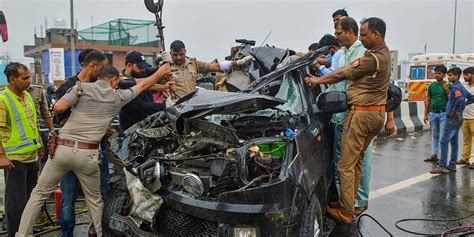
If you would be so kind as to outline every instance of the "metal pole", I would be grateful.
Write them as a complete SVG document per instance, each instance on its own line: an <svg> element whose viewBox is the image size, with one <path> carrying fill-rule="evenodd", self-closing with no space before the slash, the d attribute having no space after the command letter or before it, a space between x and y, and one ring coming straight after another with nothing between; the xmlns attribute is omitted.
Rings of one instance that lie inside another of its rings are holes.
<svg viewBox="0 0 474 237"><path fill-rule="evenodd" d="M455 51L456 35L456 26L457 10L457 0L455 0L454 18L454 23L453 38L453 47L452 52L454 55Z"/></svg>
<svg viewBox="0 0 474 237"><path fill-rule="evenodd" d="M74 13L73 0L70 0L70 4L71 30L71 76L75 75L76 74L75 65L75 39L74 20Z"/></svg>
<svg viewBox="0 0 474 237"><path fill-rule="evenodd" d="M93 21L93 16L91 16L91 33L92 37L91 38L93 43L94 38L94 34Z"/></svg>

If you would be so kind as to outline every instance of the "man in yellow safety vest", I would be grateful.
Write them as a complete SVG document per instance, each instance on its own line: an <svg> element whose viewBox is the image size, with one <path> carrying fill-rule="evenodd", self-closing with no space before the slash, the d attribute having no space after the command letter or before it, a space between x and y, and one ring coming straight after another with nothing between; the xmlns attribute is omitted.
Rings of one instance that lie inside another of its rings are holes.
<svg viewBox="0 0 474 237"><path fill-rule="evenodd" d="M0 168L5 169L6 186L5 195L5 208L7 223L8 236L14 236L18 229L22 212L37 181L38 171L37 159L39 154L44 152L38 130L35 106L32 97L27 91L31 83L31 76L29 70L25 65L18 63L10 63L6 68L4 72L7 78L8 84L6 88L0 92Z"/></svg>

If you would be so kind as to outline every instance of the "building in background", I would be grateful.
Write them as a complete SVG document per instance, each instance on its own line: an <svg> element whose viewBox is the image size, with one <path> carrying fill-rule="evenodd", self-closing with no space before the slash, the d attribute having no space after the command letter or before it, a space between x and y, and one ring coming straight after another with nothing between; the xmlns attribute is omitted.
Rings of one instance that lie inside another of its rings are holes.
<svg viewBox="0 0 474 237"><path fill-rule="evenodd" d="M121 71L125 66L124 58L128 51L138 51L143 53L147 61L152 65L159 51L159 39L156 38L156 29L154 21L144 20L124 19L121 18L74 32L77 37L75 48L76 57L75 60L76 72L78 72L80 67L78 60L78 55L82 49L92 48L103 52L107 57L110 63ZM71 76L71 29L65 28L64 20L56 19L53 23L54 26L62 26L62 28L51 28L47 30L45 38L35 36L35 45L24 45L24 56L34 58L34 76L33 80L39 84L45 84L55 83L56 85L61 84L63 79Z"/></svg>
<svg viewBox="0 0 474 237"><path fill-rule="evenodd" d="M53 21L53 28L67 28L67 23L65 19L59 18L54 18Z"/></svg>
<svg viewBox="0 0 474 237"><path fill-rule="evenodd" d="M398 57L398 51L396 50L390 50L391 62L391 79L396 81L400 80L399 70Z"/></svg>

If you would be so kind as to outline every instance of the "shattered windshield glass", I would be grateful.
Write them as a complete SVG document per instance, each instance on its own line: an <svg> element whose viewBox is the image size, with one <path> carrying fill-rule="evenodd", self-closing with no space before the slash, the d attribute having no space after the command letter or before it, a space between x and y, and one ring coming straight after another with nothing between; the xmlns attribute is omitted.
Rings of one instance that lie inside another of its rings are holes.
<svg viewBox="0 0 474 237"><path fill-rule="evenodd" d="M222 121L228 121L235 120L242 117L253 116L263 116L276 118L284 116L293 115L300 115L303 111L303 107L301 101L301 95L298 88L297 82L295 81L294 74L290 73L286 73L283 77L282 82L280 86L278 91L274 97L286 101L284 104L276 106L275 109L265 109L257 111L253 113L247 114L242 113L236 114L227 115L219 114L214 114L206 117L207 121L217 124L221 124Z"/></svg>
<svg viewBox="0 0 474 237"><path fill-rule="evenodd" d="M299 114L303 112L301 101L301 95L300 95L294 74L290 73L286 73L284 76L283 81L278 92L274 97L287 101L287 102L276 107L284 111L289 111L293 115Z"/></svg>

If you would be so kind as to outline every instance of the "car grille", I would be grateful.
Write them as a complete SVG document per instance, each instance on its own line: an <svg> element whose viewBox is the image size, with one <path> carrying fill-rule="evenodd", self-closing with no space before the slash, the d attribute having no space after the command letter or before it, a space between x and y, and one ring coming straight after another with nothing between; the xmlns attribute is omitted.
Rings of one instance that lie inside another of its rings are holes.
<svg viewBox="0 0 474 237"><path fill-rule="evenodd" d="M167 236L218 236L218 223L213 222L198 218L187 215L165 206L166 205L162 205L159 212L154 216L155 229L158 233L163 234Z"/></svg>

